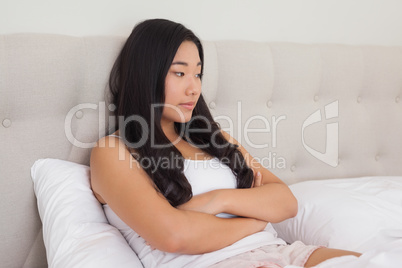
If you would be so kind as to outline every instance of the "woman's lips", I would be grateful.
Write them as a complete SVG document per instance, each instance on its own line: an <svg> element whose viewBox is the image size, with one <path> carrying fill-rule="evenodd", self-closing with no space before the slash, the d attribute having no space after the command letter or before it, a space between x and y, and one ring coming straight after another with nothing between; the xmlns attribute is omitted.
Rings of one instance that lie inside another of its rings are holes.
<svg viewBox="0 0 402 268"><path fill-rule="evenodd" d="M182 106L187 109L192 110L194 108L195 104L194 102L189 102L187 103L183 103L179 105Z"/></svg>

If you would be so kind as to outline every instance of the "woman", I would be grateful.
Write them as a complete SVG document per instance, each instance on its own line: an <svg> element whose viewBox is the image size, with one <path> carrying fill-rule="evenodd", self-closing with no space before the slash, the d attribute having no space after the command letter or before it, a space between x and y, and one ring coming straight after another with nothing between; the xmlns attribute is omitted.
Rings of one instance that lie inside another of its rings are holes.
<svg viewBox="0 0 402 268"><path fill-rule="evenodd" d="M96 197L103 205L110 223L118 228L146 267L250 267L267 267L291 264L303 266L312 266L328 258L356 253L304 245L300 242L288 245L278 237L269 222L279 222L295 216L297 212L297 201L285 183L255 161L242 146L214 122L201 93L201 82L204 62L201 41L183 25L166 20L156 19L145 21L137 25L124 46L112 70L109 83L115 105L118 131L100 140L91 155L91 186Z"/></svg>

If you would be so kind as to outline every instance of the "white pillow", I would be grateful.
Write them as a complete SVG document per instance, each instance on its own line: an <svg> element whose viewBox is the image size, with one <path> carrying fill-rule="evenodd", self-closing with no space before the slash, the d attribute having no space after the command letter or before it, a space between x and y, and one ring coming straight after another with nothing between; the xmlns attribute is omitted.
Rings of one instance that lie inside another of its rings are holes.
<svg viewBox="0 0 402 268"><path fill-rule="evenodd" d="M35 162L31 169L31 174L34 184L34 189L37 199L39 213L42 221L44 242L46 248L48 267L132 267L142 267L141 263L124 238L116 228L109 225L101 206L91 191L89 182L90 170L88 166L81 165L74 163L56 159L40 159Z"/></svg>
<svg viewBox="0 0 402 268"><path fill-rule="evenodd" d="M402 238L402 177L362 177L364 178L323 180L302 182L289 186L299 202L299 210L296 217L273 225L279 236L289 243L300 240L307 244L312 244L361 252L365 252L382 246L388 243Z"/></svg>

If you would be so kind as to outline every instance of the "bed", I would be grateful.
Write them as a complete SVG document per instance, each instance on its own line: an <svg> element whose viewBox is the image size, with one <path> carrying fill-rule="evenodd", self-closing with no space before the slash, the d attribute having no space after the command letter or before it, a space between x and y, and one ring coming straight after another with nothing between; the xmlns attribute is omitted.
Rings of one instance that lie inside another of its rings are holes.
<svg viewBox="0 0 402 268"><path fill-rule="evenodd" d="M323 263L320 267L400 267L402 263L402 103L402 47L356 46L337 44L264 43L245 41L204 41L205 57L205 74L203 84L203 93L212 113L223 129L233 135L257 159L289 185L299 201L299 214L294 218L274 225L279 235L289 243L299 239L306 243L355 250L364 253L362 258L344 257ZM0 36L0 116L1 152L0 156L1 194L0 256L4 267L142 267L141 263L118 231L108 223L102 210L89 188L89 155L95 141L113 131L113 110L109 103L107 85L108 73L126 37L100 36L84 37L38 34L15 34Z"/></svg>

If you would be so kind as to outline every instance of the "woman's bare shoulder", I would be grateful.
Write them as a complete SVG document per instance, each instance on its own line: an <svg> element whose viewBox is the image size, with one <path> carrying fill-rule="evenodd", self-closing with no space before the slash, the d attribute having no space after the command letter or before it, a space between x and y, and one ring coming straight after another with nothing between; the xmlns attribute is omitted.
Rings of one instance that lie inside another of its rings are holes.
<svg viewBox="0 0 402 268"><path fill-rule="evenodd" d="M91 188L95 196L101 204L109 203L107 196L111 196L112 199L114 199L111 189L115 189L119 187L124 187L124 182L129 187L136 182L141 181L147 183L152 186L150 190L153 190L153 184L149 177L132 155L133 151L130 153L123 140L117 136L106 136L98 140L91 152L90 161L91 181L90 179ZM135 177L137 181L130 180L131 177Z"/></svg>
<svg viewBox="0 0 402 268"><path fill-rule="evenodd" d="M101 176L97 176L97 174L102 174L105 169L110 169L113 164L114 166L114 161L110 161L116 158L124 159L126 155L124 143L117 137L113 136L106 136L98 140L91 152L90 164L91 174L91 178L90 182L92 191L97 199L102 205L107 203L103 197L98 193L99 189L99 180Z"/></svg>

